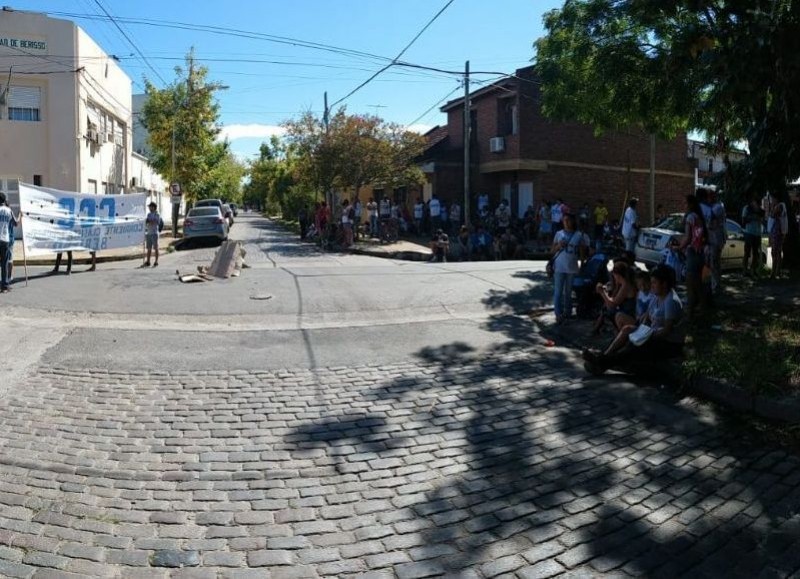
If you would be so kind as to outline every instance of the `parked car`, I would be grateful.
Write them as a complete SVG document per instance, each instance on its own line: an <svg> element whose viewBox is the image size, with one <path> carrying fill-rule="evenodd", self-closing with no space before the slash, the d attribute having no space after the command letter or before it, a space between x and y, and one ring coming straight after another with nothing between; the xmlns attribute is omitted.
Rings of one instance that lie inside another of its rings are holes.
<svg viewBox="0 0 800 579"><path fill-rule="evenodd" d="M234 224L234 216L233 211L228 204L223 204L222 208L223 214L228 222L229 227L232 227Z"/></svg>
<svg viewBox="0 0 800 579"><path fill-rule="evenodd" d="M238 208L237 204L233 203L229 203L229 205L231 208L234 217L238 217Z"/></svg>
<svg viewBox="0 0 800 579"><path fill-rule="evenodd" d="M676 213L670 215L655 227L644 228L640 230L635 250L636 260L650 267L661 263L663 253L673 239L681 242L684 238L684 214ZM722 254L722 270L742 268L744 253L744 229L736 222L728 218L726 222L727 241ZM766 242L762 246L761 263L767 263Z"/></svg>
<svg viewBox="0 0 800 579"><path fill-rule="evenodd" d="M228 224L219 207L213 206L192 207L184 219L183 229L184 239L217 239L221 242L228 238L229 228Z"/></svg>

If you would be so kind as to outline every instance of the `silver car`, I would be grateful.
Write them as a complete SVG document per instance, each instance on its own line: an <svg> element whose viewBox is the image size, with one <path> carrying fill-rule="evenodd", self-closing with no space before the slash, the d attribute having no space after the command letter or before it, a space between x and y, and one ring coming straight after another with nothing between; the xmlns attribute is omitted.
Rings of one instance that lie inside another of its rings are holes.
<svg viewBox="0 0 800 579"><path fill-rule="evenodd" d="M219 208L215 206L206 206L192 208L184 219L183 229L184 239L216 239L223 241L228 238L229 228L227 220L224 218Z"/></svg>
<svg viewBox="0 0 800 579"><path fill-rule="evenodd" d="M635 250L636 260L650 267L661 263L664 252L668 247L671 240L683 241L684 235L684 213L672 214L656 226L641 229L638 238ZM722 269L736 269L742 267L744 255L744 230L740 225L731 219L727 219L726 226L727 240L722 255ZM767 263L766 244L762 242L762 250L761 263Z"/></svg>

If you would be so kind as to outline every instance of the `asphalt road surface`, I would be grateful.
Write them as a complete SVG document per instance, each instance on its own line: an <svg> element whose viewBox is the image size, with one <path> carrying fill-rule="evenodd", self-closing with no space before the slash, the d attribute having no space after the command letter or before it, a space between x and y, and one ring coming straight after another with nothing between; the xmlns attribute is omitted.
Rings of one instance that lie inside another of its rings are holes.
<svg viewBox="0 0 800 579"><path fill-rule="evenodd" d="M102 264L97 272L48 277L41 271L0 301L2 375L0 379L0 577L497 577L628 577L789 577L800 572L800 459L783 449L746 439L711 410L654 388L633 385L620 376L587 380L573 351L546 346L525 314L548 301L549 287L540 262L423 264L318 252L260 217L240 217L232 235L244 242L249 266L238 279L189 285L178 283L174 271L190 272L212 260L213 247L163 255L159 269L137 269L138 263Z"/></svg>

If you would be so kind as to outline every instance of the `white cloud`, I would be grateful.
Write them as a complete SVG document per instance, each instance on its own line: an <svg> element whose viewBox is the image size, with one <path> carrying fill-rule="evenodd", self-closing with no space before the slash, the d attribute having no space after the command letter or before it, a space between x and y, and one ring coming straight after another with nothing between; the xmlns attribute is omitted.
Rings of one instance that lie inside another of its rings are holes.
<svg viewBox="0 0 800 579"><path fill-rule="evenodd" d="M267 139L275 135L280 136L285 135L285 130L282 126L259 124L254 123L252 124L232 124L223 126L218 136L219 141L227 138L230 141L247 138L256 138Z"/></svg>
<svg viewBox="0 0 800 579"><path fill-rule="evenodd" d="M422 124L412 124L414 125L409 125L405 127L406 131L415 132L421 134L425 134L434 127L432 125Z"/></svg>

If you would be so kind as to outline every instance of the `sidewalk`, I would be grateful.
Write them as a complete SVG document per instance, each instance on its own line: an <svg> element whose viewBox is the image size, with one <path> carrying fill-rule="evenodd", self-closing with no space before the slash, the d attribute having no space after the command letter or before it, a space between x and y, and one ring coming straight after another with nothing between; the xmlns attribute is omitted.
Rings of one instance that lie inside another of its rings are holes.
<svg viewBox="0 0 800 579"><path fill-rule="evenodd" d="M423 242L401 239L396 242L389 244L383 244L376 238L358 240L349 250L352 253L377 257L406 260L411 261L427 261L431 259L432 255L432 251Z"/></svg>
<svg viewBox="0 0 800 579"><path fill-rule="evenodd" d="M142 246L110 250L98 251L96 259L97 263L104 263L133 260L143 259L144 255ZM51 266L55 264L55 253L50 255L31 257L27 259L27 266ZM15 266L21 267L24 265L22 241L18 240L14 245L13 262ZM176 241L172 236L171 232L165 230L161 233L160 242L161 251L165 251ZM91 256L89 252L73 252L73 264L89 264L91 260Z"/></svg>

